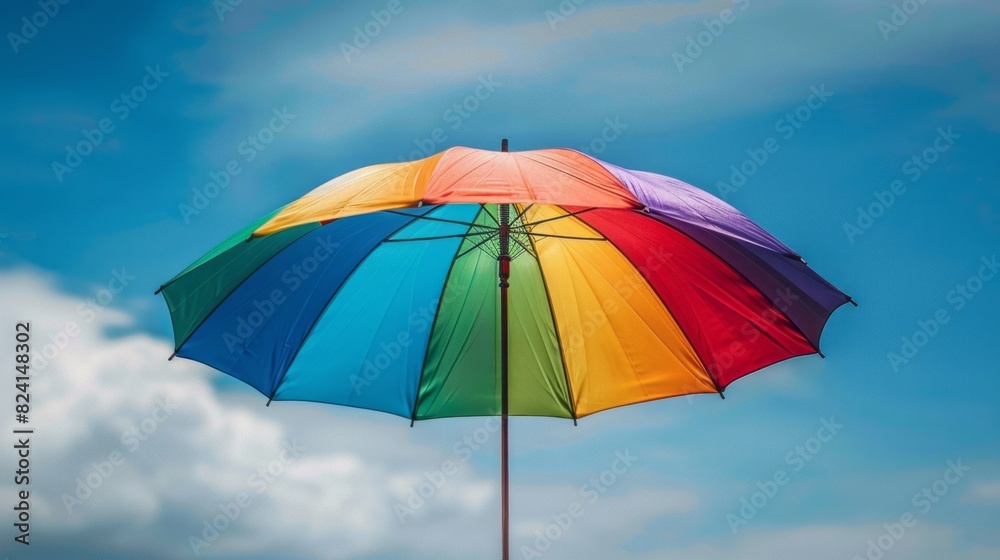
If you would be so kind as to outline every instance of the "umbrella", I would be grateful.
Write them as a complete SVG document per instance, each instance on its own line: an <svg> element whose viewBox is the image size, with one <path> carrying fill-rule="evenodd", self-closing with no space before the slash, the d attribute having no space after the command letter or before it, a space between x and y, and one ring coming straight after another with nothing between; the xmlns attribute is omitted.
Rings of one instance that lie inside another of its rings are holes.
<svg viewBox="0 0 1000 560"><path fill-rule="evenodd" d="M730 205L686 183L649 172L627 170L566 148L508 152L505 138L500 152L456 147L422 160L369 166L338 177L241 230L160 287L171 314L176 356L199 361L245 382L272 400L314 401L381 411L414 421L450 417L501 415L503 558L509 555L507 420L509 415L577 419L611 408L682 395L717 393L747 374L791 357L817 353L824 324L835 309L853 300L812 271L800 256Z"/></svg>

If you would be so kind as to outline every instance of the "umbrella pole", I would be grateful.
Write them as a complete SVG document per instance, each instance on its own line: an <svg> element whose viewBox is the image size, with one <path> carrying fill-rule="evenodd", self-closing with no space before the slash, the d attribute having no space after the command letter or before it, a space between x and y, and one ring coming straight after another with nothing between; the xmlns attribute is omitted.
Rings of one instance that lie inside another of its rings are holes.
<svg viewBox="0 0 1000 560"><path fill-rule="evenodd" d="M502 448L501 455L502 469L501 473L502 493L502 560L509 560L509 480L508 467L509 463L508 444L508 294L510 267L509 237L510 221L510 204L498 204L499 230L499 246L498 269L500 282L501 314L501 429ZM501 152L508 152L508 140L503 138Z"/></svg>
<svg viewBox="0 0 1000 560"><path fill-rule="evenodd" d="M509 482L508 467L509 463L508 446L508 391L507 387L508 373L508 360L507 356L508 340L507 331L508 325L507 302L507 289L509 285L505 273L505 268L509 275L510 256L500 256L501 320L501 427L502 449L501 453L502 471L502 506L503 560L509 560Z"/></svg>

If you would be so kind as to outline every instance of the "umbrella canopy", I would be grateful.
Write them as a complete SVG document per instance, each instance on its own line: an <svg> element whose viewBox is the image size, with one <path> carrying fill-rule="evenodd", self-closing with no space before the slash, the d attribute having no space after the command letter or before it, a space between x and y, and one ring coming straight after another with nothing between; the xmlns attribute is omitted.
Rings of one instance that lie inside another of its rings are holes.
<svg viewBox="0 0 1000 560"><path fill-rule="evenodd" d="M176 355L199 361L244 381L273 400L315 401L382 411L415 420L467 416L501 415L503 559L509 558L508 415L577 418L611 408L680 395L720 393L734 380L786 358L819 352L820 333L833 310L852 300L809 269L801 257L728 204L683 182L651 173L626 170L565 148L509 153L504 139L501 153L458 147L419 161L371 166L340 176L235 234L161 287L172 316Z"/></svg>
<svg viewBox="0 0 1000 560"><path fill-rule="evenodd" d="M679 395L722 392L734 380L786 358L819 352L820 333L832 310L852 300L808 268L797 254L725 202L673 178L618 167L566 148L507 153L457 147L423 160L366 167L340 176L232 236L161 287L174 327L176 355L201 362L246 382L271 399L315 401L383 411L413 420L502 414L501 359L509 358L509 414L575 418L615 407ZM509 348L502 354L497 259L505 238L510 261ZM509 207L504 237L501 213Z"/></svg>

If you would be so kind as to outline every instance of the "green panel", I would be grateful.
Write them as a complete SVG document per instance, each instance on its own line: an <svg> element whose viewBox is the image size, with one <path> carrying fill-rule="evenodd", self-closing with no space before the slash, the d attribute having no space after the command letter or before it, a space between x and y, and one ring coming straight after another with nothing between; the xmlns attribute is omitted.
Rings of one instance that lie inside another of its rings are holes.
<svg viewBox="0 0 1000 560"><path fill-rule="evenodd" d="M523 254L512 261L510 283L508 290L509 316L509 414L514 415L550 416L569 418L573 417L561 354L548 300L537 260L531 254Z"/></svg>
<svg viewBox="0 0 1000 560"><path fill-rule="evenodd" d="M444 289L436 319L430 337L418 394L416 419L462 416L495 415L500 413L498 333L499 309L499 295L496 260L482 250L474 249L455 261ZM465 240L457 254L461 254L474 246L482 238L470 237ZM476 223L488 223L489 218L481 213Z"/></svg>
<svg viewBox="0 0 1000 560"><path fill-rule="evenodd" d="M279 209L250 224L228 238L183 270L167 283L168 284L175 281L189 272L194 269L218 256L232 248L246 242L250 235L283 209Z"/></svg>
<svg viewBox="0 0 1000 560"><path fill-rule="evenodd" d="M270 217L268 216L242 230L215 248L168 283L162 290L170 312L174 333L176 350L216 307L226 297L250 275L275 254L316 227L320 224L307 224L248 241L249 235Z"/></svg>
<svg viewBox="0 0 1000 560"><path fill-rule="evenodd" d="M416 420L446 417L499 415L500 411L499 303L498 266L495 258L482 249L474 249L455 261L449 276L430 338L418 395ZM523 254L512 261L509 294L509 414L573 418L555 327L537 261L529 254ZM458 255L472 248L482 237L470 237L464 241ZM493 219L481 212L475 223L494 226ZM494 204L486 209L494 216L498 215Z"/></svg>

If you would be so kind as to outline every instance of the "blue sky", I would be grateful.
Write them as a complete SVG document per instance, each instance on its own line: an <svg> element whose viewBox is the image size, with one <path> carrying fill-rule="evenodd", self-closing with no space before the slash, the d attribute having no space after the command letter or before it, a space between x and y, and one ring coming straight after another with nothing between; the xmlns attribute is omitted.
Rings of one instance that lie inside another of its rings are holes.
<svg viewBox="0 0 1000 560"><path fill-rule="evenodd" d="M732 386L725 401L709 397L673 399L602 413L579 423L520 418L513 422L512 541L518 558L570 503L582 502L584 513L541 554L545 558L853 559L883 544L885 558L982 560L1000 557L1000 448L996 349L1000 280L987 265L1000 251L1000 63L997 58L1000 7L985 0L872 1L512 2L474 6L458 2L245 2L221 13L208 2L69 2L48 18L36 1L3 4L2 103L0 242L0 316L32 320L37 348L51 345L52 363L38 370L33 390L37 443L31 547L14 546L7 522L0 550L12 558L192 558L190 538L243 491L254 499L200 555L219 558L490 558L499 547L498 437L467 455L455 451L484 424L483 418L425 422L412 429L395 417L302 403L264 404L251 389L197 364L170 362L170 320L154 289L227 235L334 176L358 167L463 145L493 149L507 136L513 149L570 146L619 165L675 176L725 198L806 257L811 266L862 304L835 313L822 340L827 359L811 356L777 365ZM393 511L447 460L459 469L402 523ZM580 491L627 450L638 459L591 503ZM89 496L67 509L65 497L116 451L124 458ZM281 460L282 441L304 446L259 493L248 476ZM789 478L751 517L739 511L780 469ZM244 141L271 123L276 111L287 116L271 142L250 148ZM894 361L921 326L932 333L904 363ZM133 450L120 436L143 423L156 428ZM224 189L205 188L234 161L238 170ZM915 517L899 538L882 534L908 512ZM947 492L934 503L913 496L934 486ZM745 164L766 145L777 147L764 164ZM14 403L4 398L1 424L9 432ZM754 171L737 187L732 167ZM957 480L948 461L970 467ZM12 501L14 488L5 476L2 496ZM818 432L831 419L843 428ZM808 462L795 449L812 446ZM14 465L5 443L2 464Z"/></svg>

